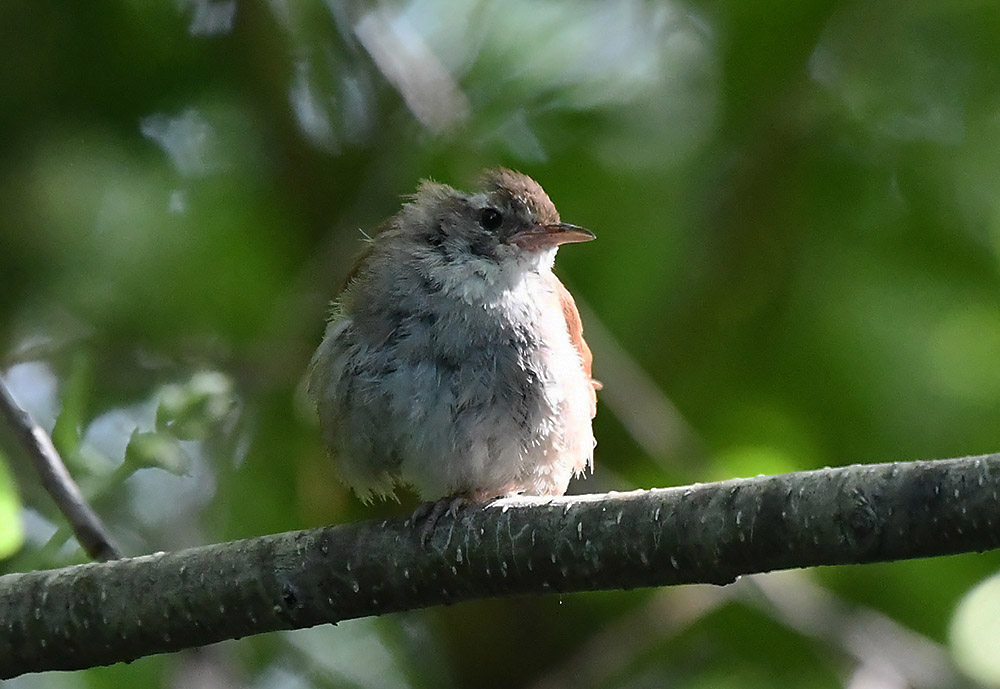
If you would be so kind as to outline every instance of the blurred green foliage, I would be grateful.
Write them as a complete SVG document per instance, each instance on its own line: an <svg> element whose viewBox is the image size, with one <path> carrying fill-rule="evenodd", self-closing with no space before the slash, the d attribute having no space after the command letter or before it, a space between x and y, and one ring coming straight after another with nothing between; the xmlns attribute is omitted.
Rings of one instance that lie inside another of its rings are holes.
<svg viewBox="0 0 1000 689"><path fill-rule="evenodd" d="M0 453L0 558L8 558L16 553L23 543L23 527L21 523L20 512L21 507L11 473L8 469L5 456Z"/></svg>
<svg viewBox="0 0 1000 689"><path fill-rule="evenodd" d="M597 424L597 471L576 492L656 486L850 463L957 456L1000 450L1000 99L1000 6L984 2L545 1L273 2L236 4L235 0L70 3L9 0L0 11L0 363L14 395L52 434L88 495L130 555L406 510L411 505L363 508L338 482L301 391L304 369L321 333L326 308L367 231L392 213L421 176L466 186L483 167L505 164L538 178L568 220L594 229L600 241L561 252L558 269L583 305L605 390ZM12 687L178 686L195 676L254 687L359 686L969 686L950 662L948 623L962 596L1000 566L996 553L796 573L800 596L746 582L720 592L693 586L668 593L645 591L485 602L264 637L82 673L21 678ZM63 565L83 558L15 450L0 457L0 542L21 551L3 562L6 571ZM984 684L1000 685L975 653L997 630L965 613L951 631L957 659ZM977 606L996 607L996 584L977 589ZM20 516L5 474L8 463L22 495Z"/></svg>

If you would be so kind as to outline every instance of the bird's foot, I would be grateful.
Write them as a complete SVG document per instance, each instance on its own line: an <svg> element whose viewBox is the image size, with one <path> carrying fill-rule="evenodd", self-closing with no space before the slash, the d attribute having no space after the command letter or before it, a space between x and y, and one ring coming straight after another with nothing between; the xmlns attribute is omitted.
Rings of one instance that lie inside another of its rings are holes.
<svg viewBox="0 0 1000 689"><path fill-rule="evenodd" d="M440 519L446 515L452 518L456 517L460 509L474 501L469 496L462 494L442 498L438 500L421 504L413 513L409 521L418 531L422 543L427 543Z"/></svg>

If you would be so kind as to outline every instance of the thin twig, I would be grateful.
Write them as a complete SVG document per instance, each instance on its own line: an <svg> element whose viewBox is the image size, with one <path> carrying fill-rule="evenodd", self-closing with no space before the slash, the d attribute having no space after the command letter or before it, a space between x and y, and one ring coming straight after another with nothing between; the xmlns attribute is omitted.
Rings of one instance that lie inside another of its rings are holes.
<svg viewBox="0 0 1000 689"><path fill-rule="evenodd" d="M0 378L0 412L26 452L39 475L43 485L67 520L84 551L93 559L103 561L118 559L123 557L99 518L86 501L79 488L67 469L47 432L32 420L29 414L20 408Z"/></svg>

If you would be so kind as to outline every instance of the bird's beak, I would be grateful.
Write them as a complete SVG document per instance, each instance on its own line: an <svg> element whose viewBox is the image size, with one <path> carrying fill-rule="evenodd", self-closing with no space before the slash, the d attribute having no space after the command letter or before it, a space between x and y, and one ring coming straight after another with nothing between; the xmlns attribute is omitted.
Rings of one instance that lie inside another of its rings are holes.
<svg viewBox="0 0 1000 689"><path fill-rule="evenodd" d="M529 249L537 249L553 247L567 243L576 243L589 241L596 238L595 234L589 230L572 224L562 222L549 224L536 224L515 233L511 236L510 241L522 248Z"/></svg>

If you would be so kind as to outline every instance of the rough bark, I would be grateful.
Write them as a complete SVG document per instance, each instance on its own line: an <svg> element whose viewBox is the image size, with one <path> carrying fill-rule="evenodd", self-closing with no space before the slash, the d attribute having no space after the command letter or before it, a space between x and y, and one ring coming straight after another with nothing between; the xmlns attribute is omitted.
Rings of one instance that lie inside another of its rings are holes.
<svg viewBox="0 0 1000 689"><path fill-rule="evenodd" d="M279 629L290 629L485 597L698 583L726 584L743 574L799 567L883 561L986 550L1000 546L999 454L959 459L847 467L665 489L547 499L510 499L441 519L427 543L405 520L353 523L50 571L10 574L0 577L0 678L49 669L75 669L121 661Z"/></svg>

